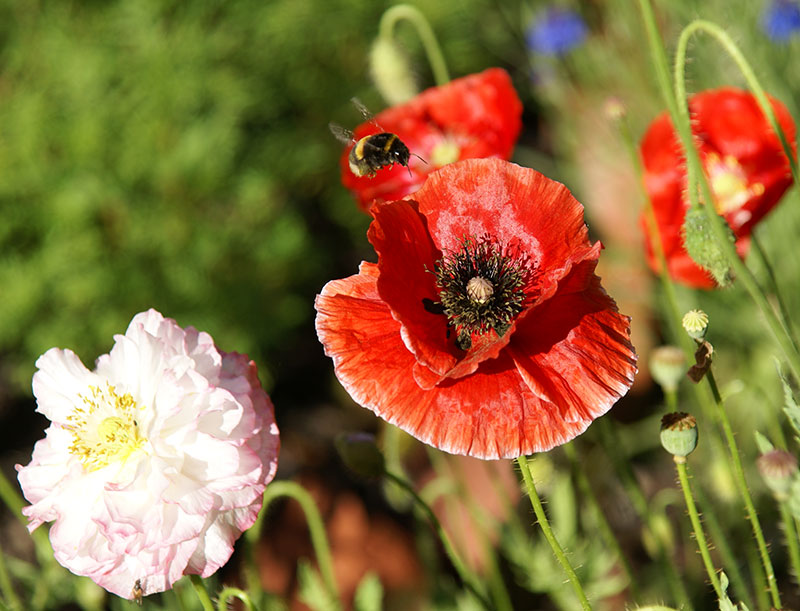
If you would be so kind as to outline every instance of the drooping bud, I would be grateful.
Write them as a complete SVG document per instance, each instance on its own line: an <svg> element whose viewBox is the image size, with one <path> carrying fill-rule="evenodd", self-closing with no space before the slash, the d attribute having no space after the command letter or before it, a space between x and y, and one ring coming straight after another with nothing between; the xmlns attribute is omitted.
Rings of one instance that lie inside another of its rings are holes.
<svg viewBox="0 0 800 611"><path fill-rule="evenodd" d="M654 379L662 388L666 392L672 392L676 391L680 380L684 377L686 369L686 358L682 350L676 346L666 345L657 348L652 351L649 363L651 375Z"/></svg>
<svg viewBox="0 0 800 611"><path fill-rule="evenodd" d="M344 433L336 437L335 446L346 467L361 477L372 479L381 477L385 471L385 460L377 445L373 435L366 433Z"/></svg>
<svg viewBox="0 0 800 611"><path fill-rule="evenodd" d="M686 214L683 227L684 244L688 253L694 262L709 272L719 286L727 286L733 281L733 275L725 255L715 237L706 212L698 206L689 209ZM735 237L729 226L726 223L727 237L731 242L735 244Z"/></svg>
<svg viewBox="0 0 800 611"><path fill-rule="evenodd" d="M696 419L690 414L683 412L673 412L662 417L660 435L662 446L673 455L675 462L685 462L685 458L697 447L698 433Z"/></svg>
<svg viewBox="0 0 800 611"><path fill-rule="evenodd" d="M798 463L796 458L790 453L784 450L778 449L774 449L762 455L757 460L757 467L767 485L779 501L786 500L793 480L798 472Z"/></svg>
<svg viewBox="0 0 800 611"><path fill-rule="evenodd" d="M689 310L684 316L682 320L682 326L689 336L696 340L703 340L705 337L709 321L708 315L703 310Z"/></svg>
<svg viewBox="0 0 800 611"><path fill-rule="evenodd" d="M369 59L370 74L375 86L389 105L397 105L407 101L419 93L408 56L389 36L379 36L374 42L370 50Z"/></svg>

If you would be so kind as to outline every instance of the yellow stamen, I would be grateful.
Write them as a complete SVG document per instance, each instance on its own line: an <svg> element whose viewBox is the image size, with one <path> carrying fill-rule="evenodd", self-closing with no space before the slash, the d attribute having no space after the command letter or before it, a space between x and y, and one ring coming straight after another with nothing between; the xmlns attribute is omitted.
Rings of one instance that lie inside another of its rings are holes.
<svg viewBox="0 0 800 611"><path fill-rule="evenodd" d="M129 393L119 395L116 391L115 387L107 384L105 389L90 385L87 395L80 395L83 404L76 405L66 420L70 423L64 427L72 432L73 441L68 451L76 455L87 470L92 471L100 469L114 462L123 462L144 444L145 440L139 433L138 424L135 418L136 410L141 409Z"/></svg>
<svg viewBox="0 0 800 611"><path fill-rule="evenodd" d="M722 160L716 153L709 153L705 159L705 165L715 200L715 207L718 213L724 215L743 207L751 198L762 195L765 189L764 185L760 183L748 184L748 178L743 168L734 156L726 155Z"/></svg>

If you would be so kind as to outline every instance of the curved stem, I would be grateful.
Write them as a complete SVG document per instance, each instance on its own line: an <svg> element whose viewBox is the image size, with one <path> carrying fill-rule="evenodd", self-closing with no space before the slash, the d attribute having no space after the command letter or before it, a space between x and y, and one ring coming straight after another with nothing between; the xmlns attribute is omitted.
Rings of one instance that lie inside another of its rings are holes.
<svg viewBox="0 0 800 611"><path fill-rule="evenodd" d="M704 377L708 382L715 400L719 417L728 446L733 468L734 479L745 504L746 509L757 544L762 565L767 581L773 606L781 609L781 600L774 571L760 523L746 480L740 456L731 425L726 412L711 367Z"/></svg>
<svg viewBox="0 0 800 611"><path fill-rule="evenodd" d="M797 182L797 164L781 128L778 124L771 105L747 62L731 39L721 28L707 21L697 20L687 26L680 35L676 53L675 70L675 111L670 110L673 123L682 143L690 179L697 179L705 202L713 202L714 198L701 164L698 152L694 146L685 87L685 73L686 51L690 37L697 31L704 31L714 37L735 61L745 77L762 110L780 139L786 153L793 176ZM800 381L800 352L771 307L763 291L752 274L737 253L735 245L728 238L727 227L712 205L703 206L718 245L726 257L730 266L764 316L769 327L782 349L796 380ZM696 189L691 180L688 184L692 205L696 205Z"/></svg>
<svg viewBox="0 0 800 611"><path fill-rule="evenodd" d="M336 581L333 569L333 563L323 521L319 511L311 495L301 486L295 482L287 481L273 481L265 490L262 510L253 528L248 531L248 536L253 543L258 538L261 522L269 504L277 498L284 496L291 498L298 502L305 515L317 561L322 578L328 592L334 600L340 600Z"/></svg>
<svg viewBox="0 0 800 611"><path fill-rule="evenodd" d="M416 504L425 514L441 541L447 555L464 584L487 610L493 607L482 593L477 585L478 581L458 555L449 537L432 509L419 495L407 481L387 471L384 475L405 490L412 498Z"/></svg>
<svg viewBox="0 0 800 611"><path fill-rule="evenodd" d="M554 554L564 570L579 600L584 611L591 611L591 606L580 582L574 570L551 528L543 506L535 487L526 455L516 459L521 471L533 509L540 527Z"/></svg>
<svg viewBox="0 0 800 611"><path fill-rule="evenodd" d="M244 603L248 611L254 611L255 607L247 593L238 588L227 586L221 590L218 596L217 611L226 611L229 609L228 602L230 598L237 598Z"/></svg>
<svg viewBox="0 0 800 611"><path fill-rule="evenodd" d="M696 32L703 31L715 38L737 65L769 123L779 140L789 163L790 169L795 183L800 183L797 160L787 139L784 131L777 120L774 110L767 97L751 66L732 39L724 30L714 23L698 18L685 27L680 36L676 53L675 89L678 101L685 99L685 87L684 72L686 48L689 40Z"/></svg>
<svg viewBox="0 0 800 611"><path fill-rule="evenodd" d="M203 580L199 575L190 575L190 580L200 601L202 607L204 611L214 611L213 605Z"/></svg>
<svg viewBox="0 0 800 611"><path fill-rule="evenodd" d="M689 480L687 473L686 458L681 456L673 456L674 460L689 515L703 562L710 580L718 599L722 599L724 595L719 579L711 558L705 533L703 529L694 499L692 495Z"/></svg>
<svg viewBox="0 0 800 611"><path fill-rule="evenodd" d="M437 85L443 85L449 82L450 78L444 57L433 30L425 17L417 8L407 4L399 4L388 9L381 18L379 28L379 35L388 39L392 38L393 28L397 22L404 19L413 24L422 43L431 66L432 72Z"/></svg>

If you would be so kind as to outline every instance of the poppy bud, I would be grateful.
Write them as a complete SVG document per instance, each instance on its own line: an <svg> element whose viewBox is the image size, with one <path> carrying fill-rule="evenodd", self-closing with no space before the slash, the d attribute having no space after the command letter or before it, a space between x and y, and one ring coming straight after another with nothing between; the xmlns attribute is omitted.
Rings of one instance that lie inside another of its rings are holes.
<svg viewBox="0 0 800 611"><path fill-rule="evenodd" d="M674 456L676 462L685 462L685 457L695 450L697 445L698 435L696 419L688 413L680 412L673 412L662 417L660 438L662 446Z"/></svg>
<svg viewBox="0 0 800 611"><path fill-rule="evenodd" d="M677 390L678 384L685 374L686 370L686 359L682 350L676 346L664 345L653 350L649 363L652 376L665 392L673 392Z"/></svg>
<svg viewBox="0 0 800 611"><path fill-rule="evenodd" d="M796 458L790 453L784 450L778 449L774 449L760 456L757 460L757 467L767 485L778 500L782 501L787 499L791 483L798 471L798 464Z"/></svg>
<svg viewBox="0 0 800 611"><path fill-rule="evenodd" d="M366 433L345 433L336 437L335 444L337 450L346 467L359 476L369 479L380 478L385 472L385 460L377 446L373 435Z"/></svg>
<svg viewBox="0 0 800 611"><path fill-rule="evenodd" d="M701 310L691 310L686 313L682 319L682 326L689 336L696 340L702 341L705 337L707 331L709 319L707 314Z"/></svg>
<svg viewBox="0 0 800 611"><path fill-rule="evenodd" d="M379 36L372 45L369 56L370 74L375 86L388 104L393 105L404 103L419 93L411 67L409 59L404 51L390 38L383 36Z"/></svg>
<svg viewBox="0 0 800 611"><path fill-rule="evenodd" d="M732 282L733 276L725 254L716 240L706 212L699 207L694 207L687 211L683 227L684 239L684 244L688 253L693 261L709 272L719 286L727 286ZM726 222L726 234L731 243L735 243L735 236Z"/></svg>

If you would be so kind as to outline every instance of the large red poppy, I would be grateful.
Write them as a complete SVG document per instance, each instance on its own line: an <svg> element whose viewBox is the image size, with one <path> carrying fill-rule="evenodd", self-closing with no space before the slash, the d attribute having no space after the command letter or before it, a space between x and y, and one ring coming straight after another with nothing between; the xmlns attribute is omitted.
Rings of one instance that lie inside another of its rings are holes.
<svg viewBox="0 0 800 611"><path fill-rule="evenodd" d="M746 254L752 229L777 203L792 182L789 165L779 141L751 93L731 88L722 88L699 93L690 98L689 105L695 142L714 196L716 210L724 217L736 236L740 257ZM665 113L656 118L650 126L641 143L645 186L653 205L670 274L677 281L696 288L713 288L715 284L711 276L690 258L683 245L682 227L688 205L685 162L681 147L669 116ZM769 98L780 125L795 149L795 126L785 106L777 100ZM645 229L648 262L656 272L660 269L643 216L642 224Z"/></svg>
<svg viewBox="0 0 800 611"><path fill-rule="evenodd" d="M521 129L522 105L513 87L508 73L497 67L483 72L454 80L445 85L428 89L404 104L389 108L376 115L374 120L363 123L354 130L355 139L382 132L396 133L412 153L408 168L397 165L381 169L375 177L358 177L350 170L348 161L349 147L343 152L341 159L342 182L355 196L360 206L366 211L373 200L394 201L416 191L422 184L428 174L444 165L461 159L495 157L508 159Z"/></svg>
<svg viewBox="0 0 800 611"><path fill-rule="evenodd" d="M432 174L411 199L376 204L369 210L374 219L367 234L378 255L378 264L363 262L357 275L327 283L316 301L316 329L327 355L333 358L336 375L355 401L423 441L448 452L489 459L514 457L547 450L577 436L627 392L636 370L636 357L629 339L629 319L619 313L613 300L605 293L594 271L602 245L589 241L582 208L565 187L535 171L498 159L471 159L449 165Z"/></svg>

